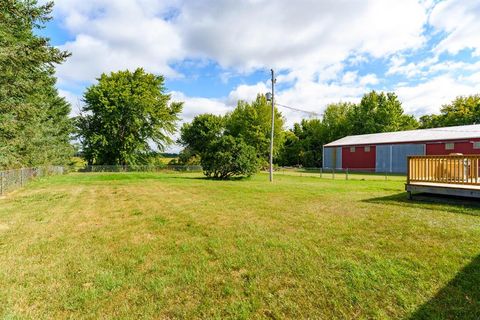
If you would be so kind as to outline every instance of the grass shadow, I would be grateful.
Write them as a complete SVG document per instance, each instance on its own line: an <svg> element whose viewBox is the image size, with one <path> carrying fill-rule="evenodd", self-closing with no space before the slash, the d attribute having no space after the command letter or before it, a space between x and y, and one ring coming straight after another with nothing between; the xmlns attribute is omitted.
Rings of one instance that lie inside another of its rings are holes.
<svg viewBox="0 0 480 320"><path fill-rule="evenodd" d="M438 291L434 297L418 308L410 318L412 320L435 319L480 319L480 255L475 258L465 267L444 287Z"/></svg>
<svg viewBox="0 0 480 320"><path fill-rule="evenodd" d="M363 202L379 204L383 204L400 206L412 208L418 208L444 211L448 212L459 213L477 216L480 216L480 201L474 199L452 196L437 195L424 193L420 194L415 194L413 200L409 200L406 192L401 192L401 193L385 196L362 200Z"/></svg>

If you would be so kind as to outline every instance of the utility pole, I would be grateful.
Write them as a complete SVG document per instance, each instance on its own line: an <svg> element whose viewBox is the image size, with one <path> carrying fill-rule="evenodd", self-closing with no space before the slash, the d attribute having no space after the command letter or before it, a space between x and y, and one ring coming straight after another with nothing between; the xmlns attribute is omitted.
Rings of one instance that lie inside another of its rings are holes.
<svg viewBox="0 0 480 320"><path fill-rule="evenodd" d="M273 156L274 136L274 124L275 110L274 93L274 89L276 80L275 78L274 71L275 70L271 69L271 80L272 84L271 93L271 130L270 151L270 170L269 174L270 178L270 182L273 182Z"/></svg>

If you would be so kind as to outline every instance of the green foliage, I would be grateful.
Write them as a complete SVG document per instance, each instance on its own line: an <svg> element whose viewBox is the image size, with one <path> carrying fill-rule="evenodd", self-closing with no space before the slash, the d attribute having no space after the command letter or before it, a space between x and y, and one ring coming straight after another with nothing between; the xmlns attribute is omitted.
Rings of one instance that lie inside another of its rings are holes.
<svg viewBox="0 0 480 320"><path fill-rule="evenodd" d="M231 135L223 135L210 143L201 157L201 164L206 176L216 179L228 179L234 176L250 176L257 171L257 159L254 147L245 143L242 138L230 136Z"/></svg>
<svg viewBox="0 0 480 320"><path fill-rule="evenodd" d="M420 118L420 127L425 128L444 127L449 126L466 125L480 123L480 95L470 95L472 96L457 97L452 103L442 106L440 115L425 115Z"/></svg>
<svg viewBox="0 0 480 320"><path fill-rule="evenodd" d="M178 164L189 165L200 165L200 153L194 153L187 147L181 151L178 157Z"/></svg>
<svg viewBox="0 0 480 320"><path fill-rule="evenodd" d="M250 145L255 148L258 158L263 162L267 162L269 157L270 147L271 123L271 105L266 99L265 95L258 95L255 101L251 103L243 101L238 101L236 109L227 115L226 126L226 132L230 135L243 138ZM274 151L274 157L278 154L284 141L284 119L279 111L275 109Z"/></svg>
<svg viewBox="0 0 480 320"><path fill-rule="evenodd" d="M396 131L414 129L418 127L418 123L413 116L404 114L401 103L396 95L390 92L386 94L382 92L380 93L373 91L364 95L360 103L354 106L347 116L351 125L351 134L364 134Z"/></svg>
<svg viewBox="0 0 480 320"><path fill-rule="evenodd" d="M316 167L321 166L322 154L322 144L326 131L324 126L321 120L318 119L304 120L299 123L295 123L293 129L287 134L284 146L278 160L279 164L284 165L301 165L307 167Z"/></svg>
<svg viewBox="0 0 480 320"><path fill-rule="evenodd" d="M221 137L225 129L225 118L221 116L217 116L212 114L203 114L195 117L191 123L185 123L181 129L181 136L178 143L188 147L183 153L183 158L192 157L201 153L205 150L212 141Z"/></svg>
<svg viewBox="0 0 480 320"><path fill-rule="evenodd" d="M42 28L45 22L49 21L53 3L50 2L39 6L36 1L7 0L0 2L0 142L0 168L6 168L52 164L67 164L73 151L70 145L70 135L72 131L72 124L68 117L70 110L69 104L59 96L55 88L54 65L63 62L70 54L52 47L47 39L34 34L34 29Z"/></svg>
<svg viewBox="0 0 480 320"><path fill-rule="evenodd" d="M424 115L419 118L419 128L423 129L428 128L442 127L441 126L443 125L440 124L439 117L438 115L433 114L431 115Z"/></svg>
<svg viewBox="0 0 480 320"><path fill-rule="evenodd" d="M353 130L351 120L352 115L355 105L351 103L343 103L341 102L328 105L325 111L323 116L322 123L324 127L324 140L327 143L341 138L345 136L350 134Z"/></svg>
<svg viewBox="0 0 480 320"><path fill-rule="evenodd" d="M291 166L293 165L297 166L303 163L302 158L302 151L303 153L302 144L300 138L292 131L294 130L289 130L285 132L284 138L285 140L280 152L277 161L281 165ZM294 126L298 127L300 126L297 122Z"/></svg>
<svg viewBox="0 0 480 320"><path fill-rule="evenodd" d="M166 167L166 166L170 160L169 160L163 156L164 155L158 152L152 151L146 154L146 161L147 162L143 163L149 166L160 168L158 167Z"/></svg>
<svg viewBox="0 0 480 320"><path fill-rule="evenodd" d="M86 89L84 99L86 104L77 120L77 124L85 157L90 164L128 165L147 164L152 150L150 143L155 144L159 150L164 150L165 146L172 142L170 135L175 132L176 126L183 104L176 102L170 103L170 95L165 94L164 77L147 73L140 68L133 72L127 71L116 72L109 75L102 74L97 83Z"/></svg>
<svg viewBox="0 0 480 320"><path fill-rule="evenodd" d="M287 138L279 158L280 165L292 165L308 167L320 167L322 163L322 148L324 144L348 135L352 130L349 116L355 106L350 103L340 103L328 105L326 109L322 120L317 119L303 120L299 123L294 124L293 129L289 131L297 138L295 140L290 134Z"/></svg>
<svg viewBox="0 0 480 320"><path fill-rule="evenodd" d="M278 159L279 164L291 166L318 167L322 165L322 149L323 145L348 135L352 135L394 131L407 130L415 128L419 125L413 116L404 114L400 101L394 93L378 93L374 91L364 95L359 104L345 103L330 104L325 110L323 119L303 120L299 123L295 124L288 134Z"/></svg>
<svg viewBox="0 0 480 320"><path fill-rule="evenodd" d="M246 144L242 137L236 137L226 134L225 126L230 117L223 117L210 114L203 114L195 117L191 123L184 124L181 129L181 135L179 142L185 147L179 156L179 162L183 164L201 164L204 170L206 176L217 179L228 179L234 176L249 176L257 171L257 153L254 147Z"/></svg>
<svg viewBox="0 0 480 320"><path fill-rule="evenodd" d="M195 117L192 122L183 125L179 142L185 147L180 156L180 162L185 164L195 162L200 158L200 162L207 176L220 179L227 179L233 176L249 176L258 170L259 164L266 164L269 156L271 127L271 106L263 95L258 95L255 101L251 103L239 101L235 110L223 117L210 114L205 114ZM284 120L279 111L275 109L274 153L278 154L284 139Z"/></svg>

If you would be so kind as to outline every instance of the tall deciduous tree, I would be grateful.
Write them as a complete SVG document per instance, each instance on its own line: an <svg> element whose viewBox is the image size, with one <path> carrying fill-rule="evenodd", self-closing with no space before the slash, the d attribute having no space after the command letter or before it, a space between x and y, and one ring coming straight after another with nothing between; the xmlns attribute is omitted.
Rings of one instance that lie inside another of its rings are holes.
<svg viewBox="0 0 480 320"><path fill-rule="evenodd" d="M269 156L271 127L271 104L266 99L265 95L258 95L255 101L250 103L243 101L238 101L237 107L232 112L227 115L226 126L226 132L230 135L241 138L255 148L258 158L263 162L267 162ZM280 112L275 108L274 152L274 155L277 155L284 141L284 119Z"/></svg>
<svg viewBox="0 0 480 320"><path fill-rule="evenodd" d="M48 39L35 35L34 30L42 27L50 18L53 3L50 2L39 6L35 0L6 0L0 2L0 167L12 167L31 166L47 164L63 164L67 162L73 150L70 145L70 135L72 131L72 124L69 118L70 107L66 101L59 96L55 87L54 66L64 61L70 55L51 46Z"/></svg>
<svg viewBox="0 0 480 320"><path fill-rule="evenodd" d="M327 143L341 138L347 135L352 134L353 130L353 125L350 118L353 111L355 107L355 105L351 103L340 102L331 104L326 107L322 121L324 128L323 130L324 134L323 138L325 143Z"/></svg>
<svg viewBox="0 0 480 320"><path fill-rule="evenodd" d="M127 71L121 71L109 74L102 74L97 83L88 88L84 95L85 106L77 120L83 151L89 164L109 164L130 165L147 163L153 144L161 151L172 142L171 136L176 130L176 124L179 119L179 114L182 110L183 104L178 102L170 102L170 95L165 94L164 77L147 73L140 68L133 72Z"/></svg>
<svg viewBox="0 0 480 320"><path fill-rule="evenodd" d="M469 96L462 96L458 97L451 103L442 106L440 115L425 115L420 118L420 126L423 128L427 128L448 126L476 124L480 124L480 95L473 95Z"/></svg>
<svg viewBox="0 0 480 320"><path fill-rule="evenodd" d="M211 114L202 114L195 117L192 122L183 124L179 141L179 143L188 148L189 155L192 156L199 155L202 151L206 150L207 146L214 140L222 136L225 130L225 119L224 117Z"/></svg>
<svg viewBox="0 0 480 320"><path fill-rule="evenodd" d="M413 116L404 114L404 110L397 96L391 92L385 94L384 92L378 93L373 91L364 95L359 104L355 106L349 114L349 121L352 127L351 134L363 134L385 132L413 129L417 128L418 124L416 120Z"/></svg>

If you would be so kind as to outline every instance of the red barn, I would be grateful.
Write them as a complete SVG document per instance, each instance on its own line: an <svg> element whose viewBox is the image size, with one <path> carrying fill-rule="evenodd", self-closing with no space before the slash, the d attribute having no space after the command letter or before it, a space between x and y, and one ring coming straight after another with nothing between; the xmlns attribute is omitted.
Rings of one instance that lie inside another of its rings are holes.
<svg viewBox="0 0 480 320"><path fill-rule="evenodd" d="M480 125L461 126L414 130L349 136L343 138L324 145L323 154L323 167L328 168L383 172L407 173L407 155L444 155L453 153L472 154L480 154Z"/></svg>

